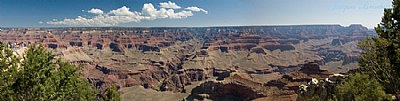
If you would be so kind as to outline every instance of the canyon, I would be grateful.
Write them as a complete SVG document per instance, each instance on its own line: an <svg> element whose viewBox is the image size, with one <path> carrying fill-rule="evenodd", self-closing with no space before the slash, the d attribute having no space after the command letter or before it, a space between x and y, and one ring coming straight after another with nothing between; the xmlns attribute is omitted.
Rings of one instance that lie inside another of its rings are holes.
<svg viewBox="0 0 400 101"><path fill-rule="evenodd" d="M149 28L109 27L78 27L44 28L0 28L0 38L1 42L13 48L25 47L31 44L41 44L58 57L73 64L81 66L81 77L86 78L101 94L111 84L116 85L120 92L122 100L186 100L190 101L197 100L217 100L244 101L253 100L257 101L270 100L297 100L299 85L309 82L314 78L325 78L335 74L344 74L358 67L358 62L361 50L357 48L357 41L364 39L368 36L376 36L376 32L361 25L354 24L349 26L333 25L299 25L277 26L239 26L217 27L179 27L165 28L161 27Z"/></svg>

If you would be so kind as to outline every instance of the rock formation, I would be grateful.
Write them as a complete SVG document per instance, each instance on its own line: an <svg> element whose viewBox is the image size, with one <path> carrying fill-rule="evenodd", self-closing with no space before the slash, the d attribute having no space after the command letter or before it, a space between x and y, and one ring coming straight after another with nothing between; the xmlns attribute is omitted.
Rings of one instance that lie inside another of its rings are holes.
<svg viewBox="0 0 400 101"><path fill-rule="evenodd" d="M2 28L0 35L1 42L12 48L25 47L30 44L40 43L61 58L73 64L82 65L81 76L88 79L101 93L106 89L106 84L114 84L121 88L127 88L140 86L147 90L151 90L159 92L170 92L188 95L181 99L188 100L266 100L295 100L298 95L299 85L312 81L312 78L326 78L335 73L331 71L340 67L356 64L360 53L356 46L356 40L364 39L366 35L373 36L375 33L359 25L352 25L348 27L337 25L296 25L294 26L254 26L183 28L129 28L111 27L43 28Z"/></svg>

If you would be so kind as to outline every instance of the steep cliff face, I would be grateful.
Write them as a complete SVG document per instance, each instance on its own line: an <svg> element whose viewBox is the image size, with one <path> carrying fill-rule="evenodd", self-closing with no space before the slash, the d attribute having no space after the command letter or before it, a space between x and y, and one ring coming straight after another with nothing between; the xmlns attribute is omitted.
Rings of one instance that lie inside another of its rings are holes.
<svg viewBox="0 0 400 101"><path fill-rule="evenodd" d="M180 70L176 73L171 76L170 76L163 81L161 86L160 87L161 90L164 91L166 90L171 91L175 91L185 93L187 89L185 89L185 85L186 86L191 84L191 82L202 81L208 79L210 75L209 76L209 71L208 71L201 69L186 69L184 70Z"/></svg>
<svg viewBox="0 0 400 101"><path fill-rule="evenodd" d="M138 85L143 86L146 88L159 89L159 85L163 80L171 75L171 73L169 73L167 69L163 69L163 68L149 66L148 69L144 70L137 71L123 70L117 70L112 68L114 67L109 67L98 65L96 65L95 68L87 71L88 74L83 74L88 78L96 79L96 81L93 81L92 84L104 83L108 83L109 84L113 83L120 87L129 87ZM94 72L97 71L99 72Z"/></svg>
<svg viewBox="0 0 400 101"><path fill-rule="evenodd" d="M182 92L186 92L185 86L191 84L191 82L202 81L210 77L208 72L203 70L197 69L180 70L176 72L171 72L170 73L168 69L162 69L155 67L151 67L149 68L151 69L142 71L143 72L134 73L127 71L114 70L104 69L100 69L100 68L97 70L101 70L104 74L104 78L97 82L114 83L122 87L126 87L137 86L137 85L142 86L146 88L150 88L155 90L166 91ZM111 77L112 78L107 78L107 77Z"/></svg>
<svg viewBox="0 0 400 101"><path fill-rule="evenodd" d="M125 49L124 53L112 51L113 50L106 51L104 50L100 51L96 51L96 49L85 49L86 54L91 54L90 57L94 59L95 63L86 65L84 70L83 77L94 79L92 82L93 85L106 83L109 84L113 83L120 87L143 86L144 88L157 90L160 91L164 91L185 92L185 86L191 84L191 82L201 81L207 79L210 75L211 70L201 69L186 69L182 68L182 63L197 54L188 54L194 52L193 44L187 44L183 43L184 45L171 46L169 50L164 48L162 52L150 52L138 49L127 50ZM101 56L96 55L101 53ZM150 49L149 51L155 51Z"/></svg>

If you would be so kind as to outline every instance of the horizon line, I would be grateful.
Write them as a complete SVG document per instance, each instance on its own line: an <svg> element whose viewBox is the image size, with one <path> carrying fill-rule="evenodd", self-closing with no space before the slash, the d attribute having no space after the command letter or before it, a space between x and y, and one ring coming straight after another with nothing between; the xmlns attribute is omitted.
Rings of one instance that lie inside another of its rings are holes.
<svg viewBox="0 0 400 101"><path fill-rule="evenodd" d="M320 25L325 26L338 25L344 27L348 27L352 25L360 25L369 29L375 29L373 28L369 28L362 24L358 23L353 23L346 26L346 25L330 23L325 23L327 24L320 23L322 24L267 24L247 25L220 25L202 26L164 26L166 27L158 26L151 27L141 26L143 27L137 26L138 27L132 26L57 26L37 27L1 27L0 25L0 28L209 28L226 27L265 27L272 26L270 27L279 26L309 26Z"/></svg>

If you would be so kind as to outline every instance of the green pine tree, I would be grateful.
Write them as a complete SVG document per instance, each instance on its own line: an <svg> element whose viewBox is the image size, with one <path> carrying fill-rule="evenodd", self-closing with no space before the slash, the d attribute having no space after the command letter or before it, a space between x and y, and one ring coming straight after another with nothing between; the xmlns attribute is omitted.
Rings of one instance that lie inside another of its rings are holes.
<svg viewBox="0 0 400 101"><path fill-rule="evenodd" d="M399 98L400 90L400 0L393 0L392 4L393 4L392 8L388 8L384 10L384 15L381 22L375 29L378 34L378 37L368 38L366 40L360 41L359 46L363 51L359 63L362 71L371 75L377 79L382 85L388 93L396 94Z"/></svg>
<svg viewBox="0 0 400 101"><path fill-rule="evenodd" d="M120 97L119 93L116 88L115 85L111 85L106 91L103 95L102 98L103 101L120 101Z"/></svg>
<svg viewBox="0 0 400 101"><path fill-rule="evenodd" d="M352 74L347 78L343 84L337 86L336 89L335 97L340 101L375 101L390 100L391 96L385 93L382 86L380 84L376 79L366 74L357 73L353 73L355 74Z"/></svg>
<svg viewBox="0 0 400 101"><path fill-rule="evenodd" d="M12 87L16 82L17 79L15 77L17 76L18 68L18 63L20 60L21 59L14 55L13 56L13 51L1 44L0 47L0 96L1 94L0 100L4 101L8 99L17 99L16 93L13 89Z"/></svg>
<svg viewBox="0 0 400 101"><path fill-rule="evenodd" d="M50 100L90 101L95 100L97 92L93 88L86 79L80 78L78 72L79 68L61 60L54 57L56 56L49 52L41 45L37 47L31 46L26 51L24 56L20 57L13 54L12 50L11 50L3 45L0 45L0 93L1 95L0 100L4 101L21 100L37 101Z"/></svg>

